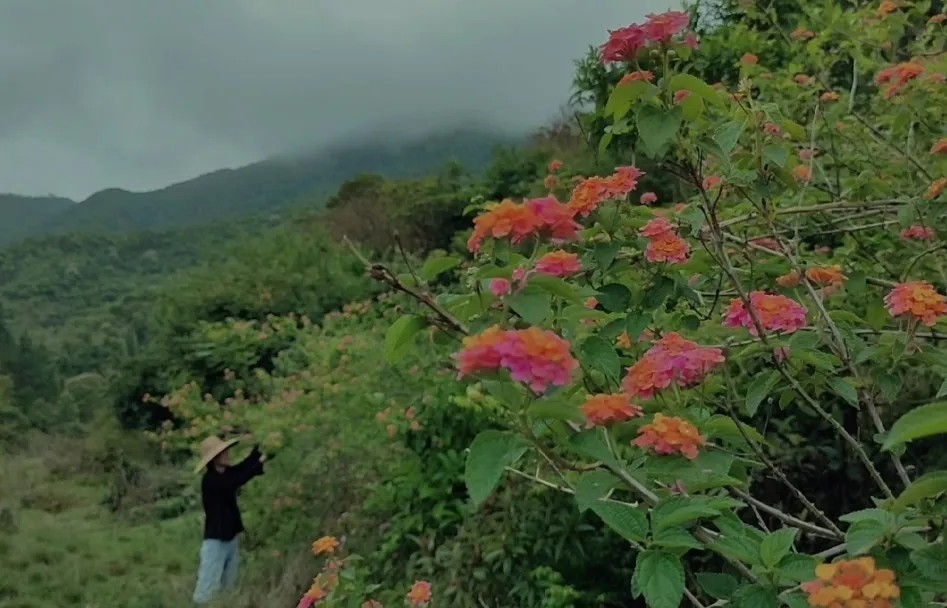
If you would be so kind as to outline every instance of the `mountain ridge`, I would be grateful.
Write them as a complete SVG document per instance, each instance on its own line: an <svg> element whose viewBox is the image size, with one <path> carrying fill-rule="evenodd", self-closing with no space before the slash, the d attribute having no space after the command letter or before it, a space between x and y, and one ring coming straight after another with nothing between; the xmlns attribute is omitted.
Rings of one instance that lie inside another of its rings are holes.
<svg viewBox="0 0 947 608"><path fill-rule="evenodd" d="M302 205L319 206L344 182L361 173L376 173L388 178L409 178L425 174L451 161L457 161L470 171L478 172L486 166L495 147L520 144L525 138L495 129L463 127L422 136L395 138L362 137L302 153L278 155L239 167L219 169L157 189L137 192L115 187L103 189L78 202L61 197L30 197L15 195L0 195L0 247L28 238L70 233L113 234L194 226ZM45 201L34 209L24 201Z"/></svg>

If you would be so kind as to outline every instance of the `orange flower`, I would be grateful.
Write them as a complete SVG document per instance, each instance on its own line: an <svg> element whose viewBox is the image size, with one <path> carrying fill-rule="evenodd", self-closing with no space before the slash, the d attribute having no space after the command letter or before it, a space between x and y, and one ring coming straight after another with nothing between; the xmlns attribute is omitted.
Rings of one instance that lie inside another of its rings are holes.
<svg viewBox="0 0 947 608"><path fill-rule="evenodd" d="M799 40L807 40L812 38L816 35L813 32L800 27L795 30L790 34L791 38Z"/></svg>
<svg viewBox="0 0 947 608"><path fill-rule="evenodd" d="M598 394L596 395L589 395L586 401L581 407L588 427L601 426L625 421L643 414L643 410L636 405L632 404L628 395L620 394Z"/></svg>
<svg viewBox="0 0 947 608"><path fill-rule="evenodd" d="M848 278L843 274L839 265L831 265L833 266L813 267L806 270L806 276L809 281L820 286L825 287L829 286L838 287L842 285Z"/></svg>
<svg viewBox="0 0 947 608"><path fill-rule="evenodd" d="M741 63L748 66L757 65L758 61L758 57L754 54L750 53L745 53L741 59Z"/></svg>
<svg viewBox="0 0 947 608"><path fill-rule="evenodd" d="M905 88L909 82L919 77L925 70L924 66L915 61L911 61L892 66L880 71L875 78L876 85L888 85L884 90L884 98L889 99L897 94Z"/></svg>
<svg viewBox="0 0 947 608"><path fill-rule="evenodd" d="M619 348L626 349L630 349L633 345L631 340L626 330L616 339L616 343Z"/></svg>
<svg viewBox="0 0 947 608"><path fill-rule="evenodd" d="M821 564L816 567L816 579L803 584L801 588L808 596L808 603L814 608L892 608L894 600L900 597L900 589L895 580L895 573L889 569L878 569L873 558L865 557L852 560L845 560L828 564Z"/></svg>
<svg viewBox="0 0 947 608"><path fill-rule="evenodd" d="M838 101L840 96L837 92L833 91L825 91L820 97L820 102L826 103Z"/></svg>
<svg viewBox="0 0 947 608"><path fill-rule="evenodd" d="M942 23L947 19L947 15L943 14L938 14L933 16L929 19L928 23L933 24L938 24Z"/></svg>
<svg viewBox="0 0 947 608"><path fill-rule="evenodd" d="M362 604L361 608L384 608L383 604L373 599L369 599Z"/></svg>
<svg viewBox="0 0 947 608"><path fill-rule="evenodd" d="M536 271L540 274L563 278L577 273L582 270L582 264L577 254L560 250L555 250L544 255L536 262Z"/></svg>
<svg viewBox="0 0 947 608"><path fill-rule="evenodd" d="M540 225L540 219L528 206L516 203L511 200L506 200L486 206L487 211L474 219L474 231L468 242L468 249L473 252L478 251L483 241L487 238L499 239L509 237L515 243L521 242L537 231Z"/></svg>
<svg viewBox="0 0 947 608"><path fill-rule="evenodd" d="M805 74L800 73L794 76L793 79L795 83L800 85L805 86L809 85L812 81L811 77Z"/></svg>
<svg viewBox="0 0 947 608"><path fill-rule="evenodd" d="M416 581L412 586L406 596L406 599L409 605L413 607L423 607L428 605L432 598L431 582L423 581Z"/></svg>
<svg viewBox="0 0 947 608"><path fill-rule="evenodd" d="M947 138L943 138L934 143L930 151L931 154L942 154L947 153Z"/></svg>
<svg viewBox="0 0 947 608"><path fill-rule="evenodd" d="M923 281L914 281L896 285L885 297L885 303L890 314L895 317L905 315L917 320L930 327L936 324L939 318L947 313L947 298L937 292L929 282Z"/></svg>
<svg viewBox="0 0 947 608"><path fill-rule="evenodd" d="M562 168L563 164L562 160L552 160L548 165L548 173L556 173Z"/></svg>
<svg viewBox="0 0 947 608"><path fill-rule="evenodd" d="M947 186L947 178L939 178L933 181L924 194L924 198L928 200L932 200L940 196L941 194Z"/></svg>
<svg viewBox="0 0 947 608"><path fill-rule="evenodd" d="M624 198L637 187L638 180L645 174L634 166L617 167L612 175L605 177L593 177L580 181L574 189L568 206L575 214L586 217L607 200Z"/></svg>
<svg viewBox="0 0 947 608"><path fill-rule="evenodd" d="M643 425L638 432L638 436L632 443L636 446L646 450L650 449L657 454L671 454L678 453L687 458L693 460L698 456L699 450L705 443L705 439L692 424L679 417L667 417L660 413L656 413L652 423Z"/></svg>
<svg viewBox="0 0 947 608"><path fill-rule="evenodd" d="M703 190L708 191L714 190L721 185L723 180L720 176L715 175L711 175L704 178L702 185Z"/></svg>
<svg viewBox="0 0 947 608"><path fill-rule="evenodd" d="M619 86L633 82L640 81L652 82L654 78L654 74L652 72L645 70L639 70L626 74L619 82Z"/></svg>
<svg viewBox="0 0 947 608"><path fill-rule="evenodd" d="M880 4L877 10L877 16L880 18L884 18L884 17L898 9L898 4L893 0L883 0Z"/></svg>
<svg viewBox="0 0 947 608"><path fill-rule="evenodd" d="M549 174L544 179L544 187L548 190L554 190L559 185L559 181L556 175Z"/></svg>
<svg viewBox="0 0 947 608"><path fill-rule="evenodd" d="M799 285L801 278L798 271L794 270L789 273L781 276L776 279L776 283L783 288L793 288Z"/></svg>
<svg viewBox="0 0 947 608"><path fill-rule="evenodd" d="M312 553L317 556L323 554L332 554L340 545L339 541L334 536L323 536L312 543Z"/></svg>
<svg viewBox="0 0 947 608"><path fill-rule="evenodd" d="M793 168L792 173L794 178L799 182L804 184L810 182L812 177L812 172L811 168L807 165L802 165L800 164Z"/></svg>

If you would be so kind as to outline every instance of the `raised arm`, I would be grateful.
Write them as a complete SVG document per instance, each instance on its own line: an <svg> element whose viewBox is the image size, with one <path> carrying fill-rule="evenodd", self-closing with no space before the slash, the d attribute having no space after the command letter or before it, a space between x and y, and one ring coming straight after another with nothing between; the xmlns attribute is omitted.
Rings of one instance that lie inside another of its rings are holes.
<svg viewBox="0 0 947 608"><path fill-rule="evenodd" d="M238 488L245 484L255 476L264 474L263 463L261 460L262 454L256 445L245 459L233 466L223 471L218 478L220 484L228 488Z"/></svg>

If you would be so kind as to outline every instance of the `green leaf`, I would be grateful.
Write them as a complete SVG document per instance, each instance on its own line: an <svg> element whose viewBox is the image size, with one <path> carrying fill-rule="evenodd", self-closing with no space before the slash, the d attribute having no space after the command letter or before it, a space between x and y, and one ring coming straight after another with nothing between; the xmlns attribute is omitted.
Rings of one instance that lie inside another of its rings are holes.
<svg viewBox="0 0 947 608"><path fill-rule="evenodd" d="M646 312L631 314L626 318L626 331L629 337L633 341L637 341L643 333L653 321L653 314Z"/></svg>
<svg viewBox="0 0 947 608"><path fill-rule="evenodd" d="M640 142L646 155L653 158L659 157L672 142L679 131L682 121L682 116L680 111L677 107L667 111L652 105L643 105L638 112L636 123Z"/></svg>
<svg viewBox="0 0 947 608"><path fill-rule="evenodd" d="M794 359L801 361L823 371L834 371L837 366L842 363L836 356L816 350L802 350L800 351L792 350L790 356Z"/></svg>
<svg viewBox="0 0 947 608"><path fill-rule="evenodd" d="M523 403L526 393L522 385L507 381L487 380L482 383L483 387L489 394L503 405L513 410L518 410Z"/></svg>
<svg viewBox="0 0 947 608"><path fill-rule="evenodd" d="M760 557L764 566L771 568L776 565L791 551L796 535L796 529L792 528L784 528L770 534L763 538L760 547Z"/></svg>
<svg viewBox="0 0 947 608"><path fill-rule="evenodd" d="M733 596L733 603L736 608L777 608L779 604L779 600L775 591L770 587L759 584L755 584L740 588Z"/></svg>
<svg viewBox="0 0 947 608"><path fill-rule="evenodd" d="M427 281L431 281L443 273L460 265L461 259L454 257L435 257L427 259L420 272L421 276Z"/></svg>
<svg viewBox="0 0 947 608"><path fill-rule="evenodd" d="M779 372L773 370L757 376L748 388L745 400L744 409L746 414L751 417L755 415L759 406L775 387L781 378Z"/></svg>
<svg viewBox="0 0 947 608"><path fill-rule="evenodd" d="M717 128L714 134L713 139L721 149L725 155L729 155L735 147L743 130L745 125L745 121L731 121L724 124Z"/></svg>
<svg viewBox="0 0 947 608"><path fill-rule="evenodd" d="M873 373L873 379L875 386L877 386L885 400L890 403L894 403L898 397L900 393L902 385L902 380L900 376L879 370Z"/></svg>
<svg viewBox="0 0 947 608"><path fill-rule="evenodd" d="M765 439L761 433L755 428L742 422L737 426L738 423L728 416L722 415L715 415L701 424L702 429L709 436L723 439L730 443L745 446L746 442L744 434L752 441L758 443L765 443Z"/></svg>
<svg viewBox="0 0 947 608"><path fill-rule="evenodd" d="M590 509L598 515L608 527L612 529L624 538L633 542L640 542L645 540L648 530L646 515L639 509L622 503L599 500L590 505Z"/></svg>
<svg viewBox="0 0 947 608"><path fill-rule="evenodd" d="M620 249L620 243L614 242L598 243L594 246L593 255L600 270L604 273L610 268L616 257Z"/></svg>
<svg viewBox="0 0 947 608"><path fill-rule="evenodd" d="M583 304L583 299L576 288L563 280L559 278L546 275L534 275L529 280L529 284L540 288L555 296L560 297L569 302L576 304Z"/></svg>
<svg viewBox="0 0 947 608"><path fill-rule="evenodd" d="M635 574L642 592L649 608L678 608L683 598L684 586L684 569L679 558L670 552L649 550L641 553L637 556Z"/></svg>
<svg viewBox="0 0 947 608"><path fill-rule="evenodd" d="M672 91L685 90L689 91L711 104L720 107L724 107L724 103L717 90L699 78L689 74L677 74L670 79L669 84Z"/></svg>
<svg viewBox="0 0 947 608"><path fill-rule="evenodd" d="M598 500L604 496L614 487L619 483L619 479L607 471L601 470L594 470L583 473L575 487L575 498L580 512L590 509Z"/></svg>
<svg viewBox="0 0 947 608"><path fill-rule="evenodd" d="M406 354L420 330L424 328L427 324L426 318L419 316L402 316L390 326L386 333L385 341L386 357L389 363L393 364L399 362Z"/></svg>
<svg viewBox="0 0 947 608"><path fill-rule="evenodd" d="M715 599L720 600L729 600L732 595L739 587L740 583L734 576L722 573L713 573L704 572L695 574L699 585L708 595Z"/></svg>
<svg viewBox="0 0 947 608"><path fill-rule="evenodd" d="M788 151L785 146L777 144L769 144L763 147L762 154L763 161L781 168L784 167L788 159Z"/></svg>
<svg viewBox="0 0 947 608"><path fill-rule="evenodd" d="M849 379L841 377L834 377L828 380L828 384L836 394L840 396L851 405L858 405L859 400L856 388L851 383Z"/></svg>
<svg viewBox="0 0 947 608"><path fill-rule="evenodd" d="M604 340L596 336L591 336L582 343L579 352L583 362L595 369L600 371L608 377L617 380L621 371L621 364L617 353L614 347Z"/></svg>
<svg viewBox="0 0 947 608"><path fill-rule="evenodd" d="M916 439L947 433L947 402L938 402L918 407L908 412L898 419L891 428L883 445L883 450L889 450L896 446L910 442Z"/></svg>
<svg viewBox="0 0 947 608"><path fill-rule="evenodd" d="M815 579L815 574L816 560L811 556L799 554L788 554L779 562L778 569L779 576L795 583L809 581Z"/></svg>
<svg viewBox="0 0 947 608"><path fill-rule="evenodd" d="M615 87L606 103L605 110L606 114L611 114L614 120L619 120L627 114L634 102L643 97L650 92L657 92L657 88L652 84L641 80L620 85Z"/></svg>
<svg viewBox="0 0 947 608"><path fill-rule="evenodd" d="M936 471L926 474L916 479L898 496L893 505L893 510L900 511L916 504L926 499L934 497L946 491L947 491L947 471Z"/></svg>
<svg viewBox="0 0 947 608"><path fill-rule="evenodd" d="M673 549L700 549L704 546L695 539L691 533L681 528L668 528L654 533L652 539L652 546Z"/></svg>
<svg viewBox="0 0 947 608"><path fill-rule="evenodd" d="M847 551L853 555L859 555L865 553L881 541L885 536L887 532L887 528L882 524L873 520L866 520L857 522L849 527L845 536L845 543Z"/></svg>
<svg viewBox="0 0 947 608"><path fill-rule="evenodd" d="M465 469L465 480L472 503L476 506L480 505L489 497L501 480L505 467L513 465L523 455L529 446L524 438L513 433L495 430L486 430L477 435L470 447Z"/></svg>
<svg viewBox="0 0 947 608"><path fill-rule="evenodd" d="M668 528L685 525L704 517L715 517L720 515L719 510L708 506L695 497L671 496L663 501L655 507L651 514L653 528L656 532Z"/></svg>
<svg viewBox="0 0 947 608"><path fill-rule="evenodd" d="M906 205L902 205L897 214L897 218L901 227L906 229L916 222L917 213L913 205L907 204Z"/></svg>
<svg viewBox="0 0 947 608"><path fill-rule="evenodd" d="M613 456L606 443L600 429L589 429L573 435L569 439L569 443L579 452L595 460L599 460L609 466L616 468L622 468L617 459Z"/></svg>
<svg viewBox="0 0 947 608"><path fill-rule="evenodd" d="M783 120L780 124L781 128L793 139L799 141L803 141L807 139L807 134L805 129L800 125L790 120Z"/></svg>
<svg viewBox="0 0 947 608"><path fill-rule="evenodd" d="M506 298L507 305L526 322L532 325L539 325L545 320L551 309L551 296L547 291L528 285L521 292Z"/></svg>
<svg viewBox="0 0 947 608"><path fill-rule="evenodd" d="M530 404L527 411L530 416L535 419L546 419L568 421L582 421L583 417L577 405L568 398L560 397L549 397L537 400Z"/></svg>
<svg viewBox="0 0 947 608"><path fill-rule="evenodd" d="M910 559L923 575L934 580L941 581L947 581L947 546L941 541L911 552Z"/></svg>
<svg viewBox="0 0 947 608"><path fill-rule="evenodd" d="M631 292L626 286L616 283L605 285L599 290L597 298L599 302L606 311L611 312L620 312L627 309L631 298Z"/></svg>
<svg viewBox="0 0 947 608"><path fill-rule="evenodd" d="M674 292L675 284L673 280L665 276L660 276L655 278L654 282L649 287L642 302L642 307L648 310L653 310L662 305L667 297Z"/></svg>
<svg viewBox="0 0 947 608"><path fill-rule="evenodd" d="M702 114L704 110L704 103L703 99L695 95L690 95L679 103L684 120L691 122L699 118Z"/></svg>

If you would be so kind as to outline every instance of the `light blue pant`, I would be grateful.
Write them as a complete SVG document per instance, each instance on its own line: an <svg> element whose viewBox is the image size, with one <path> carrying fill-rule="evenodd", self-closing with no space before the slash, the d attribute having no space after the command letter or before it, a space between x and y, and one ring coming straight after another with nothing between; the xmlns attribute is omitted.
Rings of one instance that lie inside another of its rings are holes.
<svg viewBox="0 0 947 608"><path fill-rule="evenodd" d="M225 591L233 589L237 582L239 563L239 538L228 541L205 539L202 543L200 553L200 563L197 581L192 600L198 605L207 604L218 591Z"/></svg>

